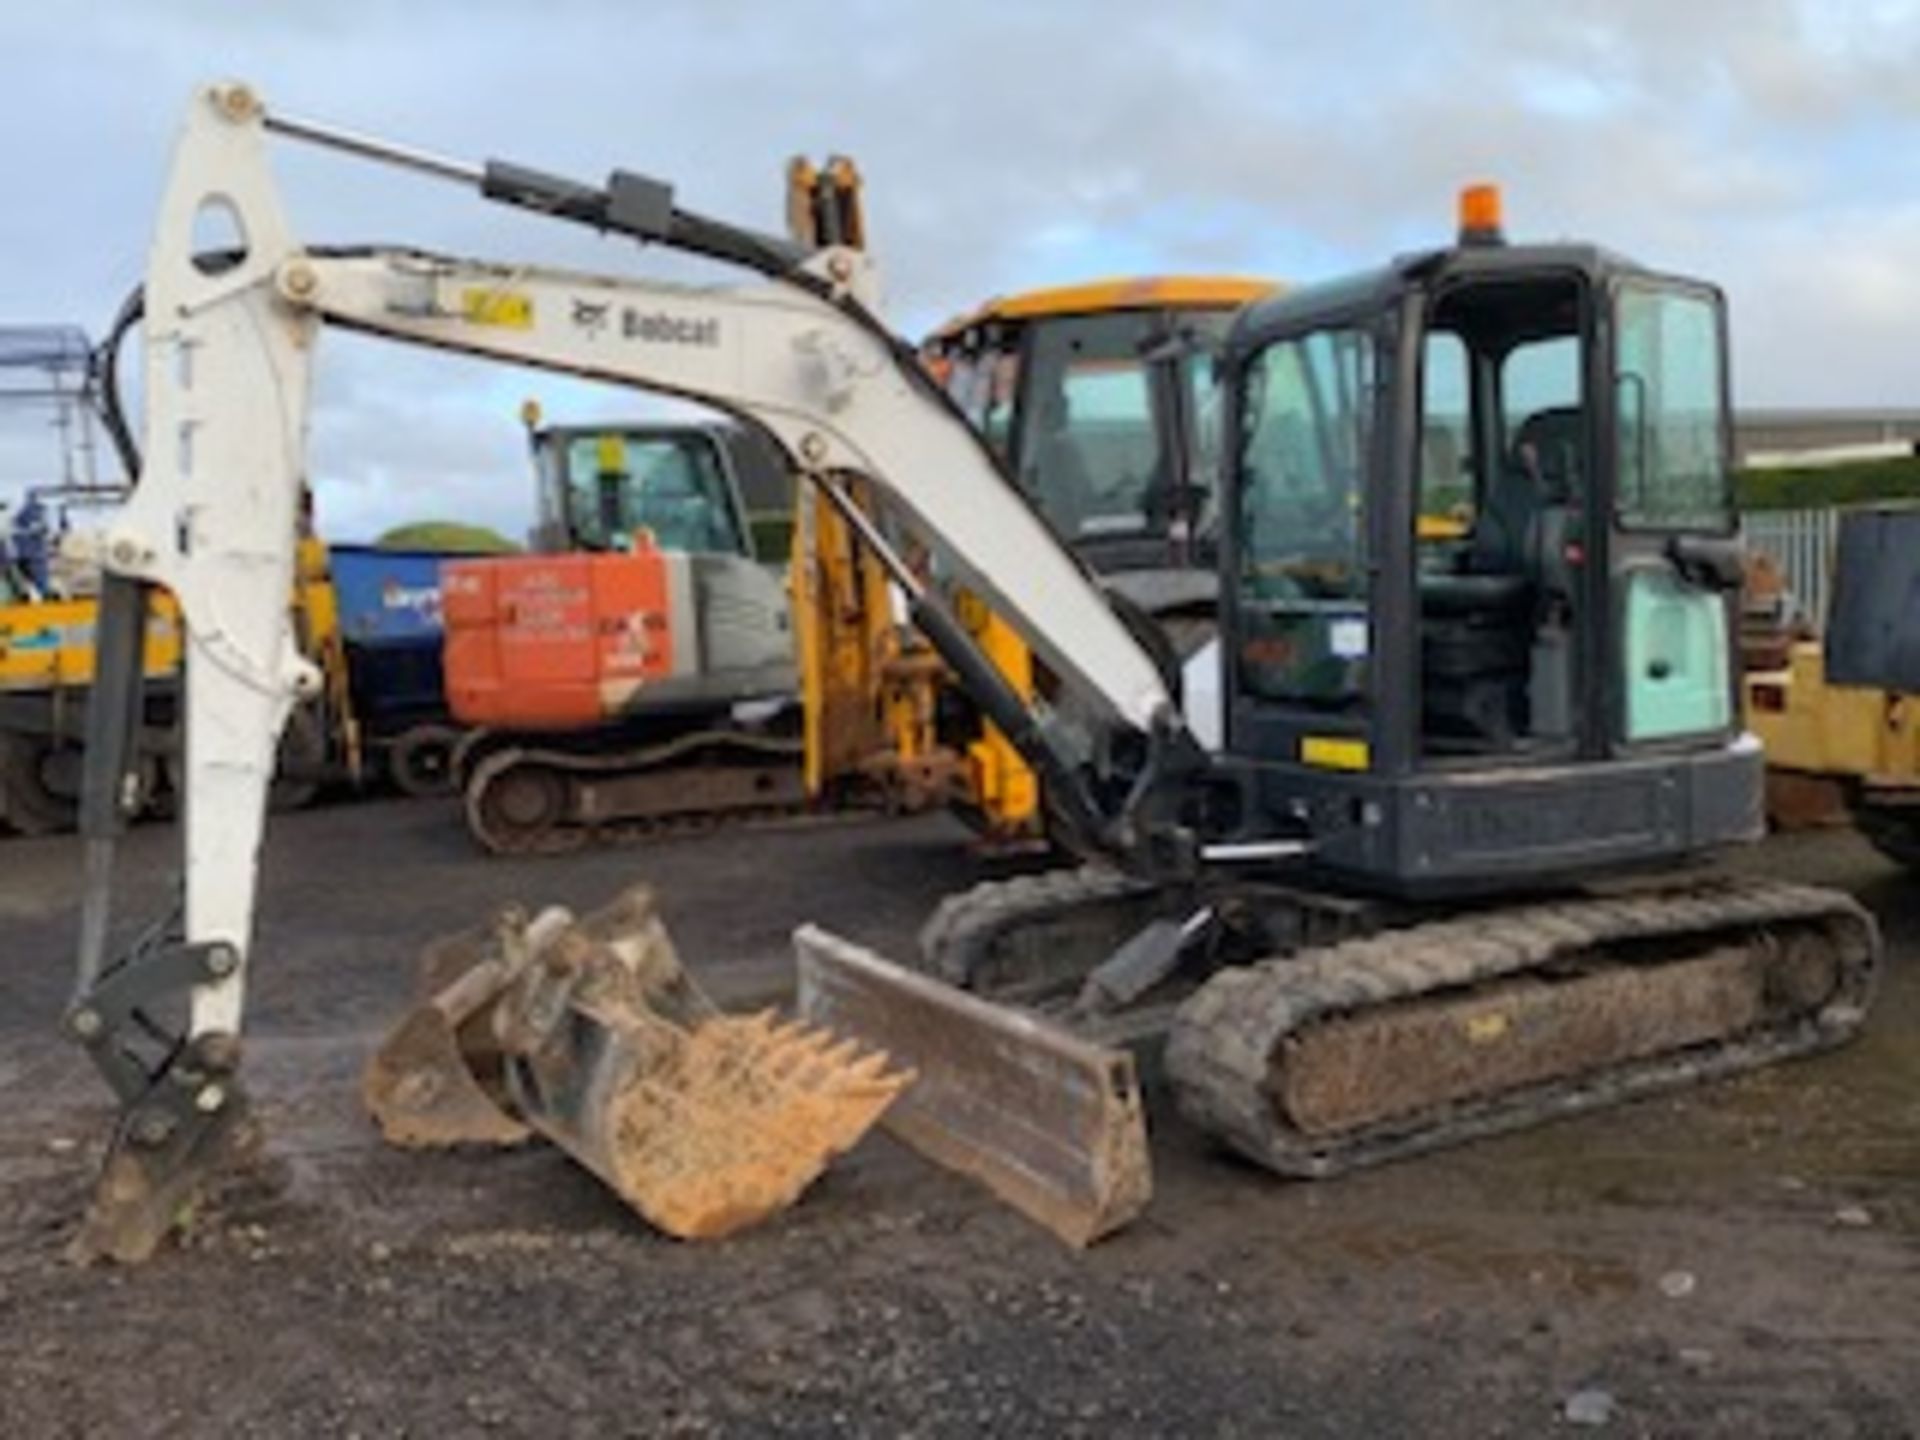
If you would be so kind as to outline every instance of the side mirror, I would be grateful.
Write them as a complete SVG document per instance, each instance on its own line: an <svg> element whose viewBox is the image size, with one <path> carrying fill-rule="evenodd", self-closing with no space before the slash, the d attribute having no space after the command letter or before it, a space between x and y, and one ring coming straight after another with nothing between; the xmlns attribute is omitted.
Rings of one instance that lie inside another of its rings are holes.
<svg viewBox="0 0 1920 1440"><path fill-rule="evenodd" d="M1697 585L1723 592L1737 591L1744 582L1746 571L1746 548L1739 536L1726 537L1688 533L1671 536L1667 544L1667 555L1684 578Z"/></svg>

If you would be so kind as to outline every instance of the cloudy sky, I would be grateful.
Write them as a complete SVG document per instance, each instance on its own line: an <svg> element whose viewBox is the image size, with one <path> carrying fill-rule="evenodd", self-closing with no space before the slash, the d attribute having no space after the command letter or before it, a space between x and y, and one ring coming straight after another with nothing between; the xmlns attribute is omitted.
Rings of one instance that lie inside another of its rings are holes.
<svg viewBox="0 0 1920 1440"><path fill-rule="evenodd" d="M1219 269L1307 280L1446 237L1460 182L1499 179L1516 236L1595 238L1655 264L1718 278L1733 297L1739 398L1753 404L1920 405L1920 4L1896 0L1325 0L813 3L641 0L157 0L59 5L10 0L0 8L0 122L8 199L0 218L0 324L73 319L98 332L139 270L176 123L196 80L241 76L278 108L465 158L503 158L592 179L618 166L675 179L684 204L777 229L786 156L849 152L867 174L869 220L896 327L911 334L988 294L1110 272ZM395 521L454 515L521 532L531 501L514 410L525 395L542 396L555 419L636 413L633 397L357 340L331 340L325 350L313 446L322 526L337 538L367 538ZM282 176L297 227L314 242L395 241L636 273L654 262L634 249L491 207L447 187L283 148ZM0 493L56 460L45 416L0 415Z"/></svg>

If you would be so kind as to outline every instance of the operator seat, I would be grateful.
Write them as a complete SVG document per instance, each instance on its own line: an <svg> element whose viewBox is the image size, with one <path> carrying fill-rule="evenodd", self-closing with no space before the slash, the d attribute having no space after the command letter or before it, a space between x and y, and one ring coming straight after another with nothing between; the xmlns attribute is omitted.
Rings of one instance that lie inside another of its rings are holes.
<svg viewBox="0 0 1920 1440"><path fill-rule="evenodd" d="M1424 730L1435 743L1474 749L1509 746L1534 728L1529 694L1535 637L1544 603L1572 594L1565 552L1578 485L1583 416L1577 407L1556 407L1531 414L1518 428L1511 451L1482 500L1461 574L1422 582Z"/></svg>
<svg viewBox="0 0 1920 1440"><path fill-rule="evenodd" d="M1538 511L1542 484L1537 465L1537 450L1524 439L1524 429L1490 485L1474 522L1467 567L1473 573L1516 575L1525 573L1529 541Z"/></svg>
<svg viewBox="0 0 1920 1440"><path fill-rule="evenodd" d="M1585 478L1582 462L1585 439L1585 416L1578 406L1566 406L1540 410L1523 422L1516 438L1516 448L1525 447L1533 453L1539 484L1524 561L1539 601L1572 600L1575 582L1568 557L1570 542L1575 540L1584 497Z"/></svg>
<svg viewBox="0 0 1920 1440"><path fill-rule="evenodd" d="M1584 418L1577 405L1543 409L1527 417L1517 430L1510 455L1486 495L1475 526L1467 568L1477 573L1526 575L1534 584L1540 582L1542 532L1556 511L1575 505L1581 481L1580 463Z"/></svg>

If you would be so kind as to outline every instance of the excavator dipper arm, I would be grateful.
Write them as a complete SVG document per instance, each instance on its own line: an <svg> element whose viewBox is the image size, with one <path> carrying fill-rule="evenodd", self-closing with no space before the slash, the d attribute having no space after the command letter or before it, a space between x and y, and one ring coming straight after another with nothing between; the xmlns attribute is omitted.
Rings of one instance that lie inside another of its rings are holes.
<svg viewBox="0 0 1920 1440"><path fill-rule="evenodd" d="M909 524L1007 617L1106 729L1090 739L1016 712L958 626L922 593L915 610L996 718L1025 738L1036 760L1115 849L1132 843L1125 810L1146 788L1111 776L1093 799L1105 740L1124 735L1178 743L1176 711L1152 660L903 347L871 318L880 279L864 252L834 247L803 259L793 246L678 210L666 186L617 171L604 190L497 163L474 169L271 115L244 86L204 88L191 105L161 210L146 283L145 457L137 489L92 544L107 579L106 622L138 627L149 586L174 592L186 633L185 890L181 913L122 956L108 958L110 856L122 783L111 742L91 746L86 811L88 873L77 990L67 1021L120 1094L123 1115L79 1249L138 1258L165 1234L219 1137L235 1129L243 1099L233 1078L254 929L258 851L278 738L294 701L320 682L296 650L288 613L315 348L323 324L698 400L757 422L833 497L836 472L867 475ZM303 249L287 221L268 164L270 132L409 167L473 187L491 199L759 270L773 278L736 287L701 288L383 249ZM94 734L109 741L138 683L101 667ZM209 214L234 232L234 248L210 255L195 240ZM138 653L101 635L101 656Z"/></svg>

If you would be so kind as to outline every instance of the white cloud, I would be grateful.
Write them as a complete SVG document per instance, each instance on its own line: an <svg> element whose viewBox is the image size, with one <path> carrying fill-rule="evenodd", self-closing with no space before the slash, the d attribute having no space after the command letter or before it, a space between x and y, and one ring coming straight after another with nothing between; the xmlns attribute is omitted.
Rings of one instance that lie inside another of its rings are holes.
<svg viewBox="0 0 1920 1440"><path fill-rule="evenodd" d="M1314 277L1446 236L1455 186L1483 176L1504 182L1516 235L1592 237L1652 263L1720 278L1733 297L1742 396L1774 403L1920 402L1920 382L1899 341L1920 329L1920 293L1909 279L1920 184L1904 161L1920 140L1920 17L1914 5L1765 0L1414 0L1340 7L1256 3L840 4L470 0L261 5L236 0L133 0L66 10L13 5L0 18L0 46L16 60L1 98L12 200L0 213L0 317L103 320L138 271L176 117L196 79L243 74L288 110L472 159L493 155L594 179L617 164L677 179L684 203L771 228L779 223L780 166L789 153L849 152L861 160L896 323L917 330L994 293L1125 265ZM453 506L518 529L529 508L514 411L523 378L371 345L333 346L316 421L316 468L329 521L363 531ZM628 269L649 264L630 249L336 158L290 154L282 172L297 224L314 240L396 240L487 254ZM629 407L626 398L556 387L553 406Z"/></svg>

